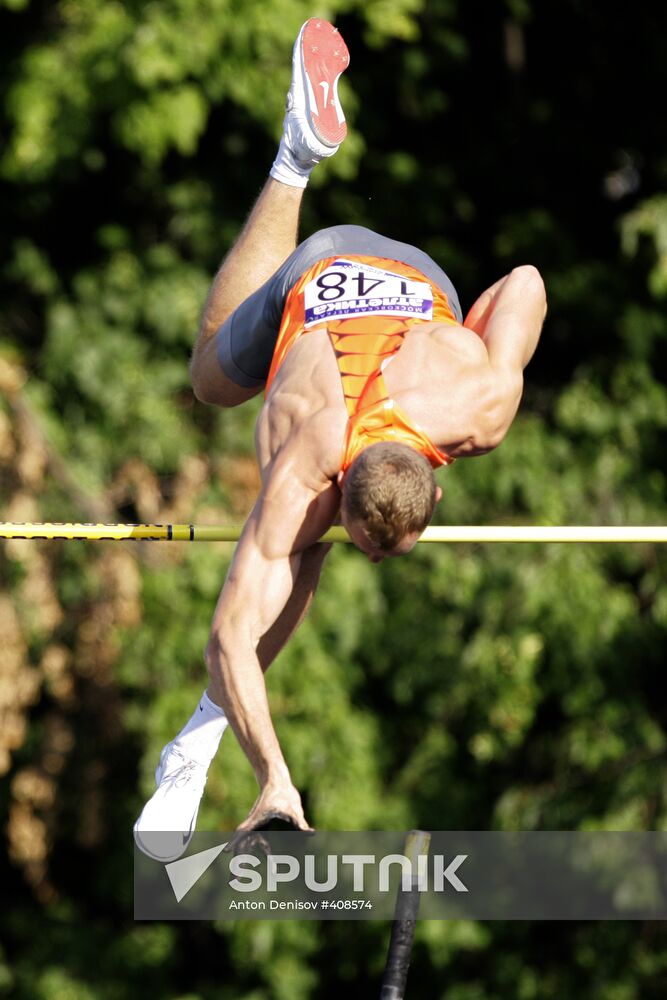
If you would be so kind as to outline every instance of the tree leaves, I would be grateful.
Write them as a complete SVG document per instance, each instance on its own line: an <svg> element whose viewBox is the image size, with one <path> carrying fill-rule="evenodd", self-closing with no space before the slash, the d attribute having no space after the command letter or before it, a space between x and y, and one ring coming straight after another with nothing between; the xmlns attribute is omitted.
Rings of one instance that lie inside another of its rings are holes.
<svg viewBox="0 0 667 1000"><path fill-rule="evenodd" d="M293 37L313 9L302 0L175 0L146 4L69 0L40 5L4 0L1 12L3 261L0 266L0 484L6 518L238 521L253 500L253 423L261 401L224 413L194 402L186 367L210 279L232 243L269 168L282 117ZM665 91L664 12L636 12L631 32L600 3L456 5L450 0L342 0L327 7L351 46L352 64L340 87L351 131L339 154L315 172L304 206L302 234L339 222L354 222L420 246L447 268L466 303L512 266L532 261L545 274L550 308L541 345L526 374L525 402L505 444L490 456L444 470L438 520L447 523L664 523L665 513L665 124L649 97ZM666 709L662 683L667 615L664 555L652 546L423 546L408 558L373 567L346 545L331 554L312 613L267 678L277 729L314 824L332 828L663 828ZM91 546L14 542L0 552L5 649L0 680L1 765L8 775L0 806L13 863L1 866L11 904L1 920L0 991L35 998L144 996L250 998L332 996L347 986L372 996L386 947L383 927L260 922L219 928L127 927L130 900L129 829L151 784L158 751L186 719L206 682L203 655L211 615L232 554L228 546ZM659 928L570 926L539 928L457 923L419 926L410 987L416 995L451 999L663 996L666 949ZM235 826L256 794L253 774L230 733L211 772L200 820L209 829ZM509 59L507 19L524 56ZM632 164L632 180L611 167Z"/></svg>

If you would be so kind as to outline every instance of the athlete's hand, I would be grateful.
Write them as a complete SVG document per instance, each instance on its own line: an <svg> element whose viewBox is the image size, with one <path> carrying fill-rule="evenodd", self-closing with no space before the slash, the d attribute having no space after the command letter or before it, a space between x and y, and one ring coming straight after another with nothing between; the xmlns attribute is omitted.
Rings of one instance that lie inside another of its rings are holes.
<svg viewBox="0 0 667 1000"><path fill-rule="evenodd" d="M237 828L237 833L258 829L272 819L279 819L292 824L295 829L311 833L313 829L305 819L299 792L288 780L279 784L267 784L261 791L248 816Z"/></svg>

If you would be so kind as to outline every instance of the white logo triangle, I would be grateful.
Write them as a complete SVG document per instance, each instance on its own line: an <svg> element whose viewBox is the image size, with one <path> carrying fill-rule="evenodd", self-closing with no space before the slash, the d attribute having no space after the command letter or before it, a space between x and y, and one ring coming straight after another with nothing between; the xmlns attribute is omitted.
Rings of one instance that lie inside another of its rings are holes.
<svg viewBox="0 0 667 1000"><path fill-rule="evenodd" d="M226 841L221 845L166 865L165 866L177 902L181 901L227 845Z"/></svg>

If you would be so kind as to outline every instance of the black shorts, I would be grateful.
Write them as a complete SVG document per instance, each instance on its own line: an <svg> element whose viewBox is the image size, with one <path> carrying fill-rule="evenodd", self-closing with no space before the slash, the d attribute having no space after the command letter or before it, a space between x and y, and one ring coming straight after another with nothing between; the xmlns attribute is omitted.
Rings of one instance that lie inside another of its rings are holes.
<svg viewBox="0 0 667 1000"><path fill-rule="evenodd" d="M368 229L354 225L340 225L317 232L300 244L266 283L244 301L220 327L216 335L217 356L224 373L240 387L255 388L266 382L271 364L287 295L299 278L319 260L344 254L373 256L402 262L415 268L444 292L458 321L462 323L462 314L457 293L452 283L445 273L427 254L412 246L382 236Z"/></svg>

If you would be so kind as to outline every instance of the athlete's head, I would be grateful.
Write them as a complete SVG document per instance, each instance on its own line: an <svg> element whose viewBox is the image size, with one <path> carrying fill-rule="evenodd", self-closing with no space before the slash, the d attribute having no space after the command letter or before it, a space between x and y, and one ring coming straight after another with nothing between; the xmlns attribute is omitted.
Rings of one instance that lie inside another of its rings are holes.
<svg viewBox="0 0 667 1000"><path fill-rule="evenodd" d="M374 444L365 449L352 463L344 475L338 474L342 492L341 511L343 523L356 545L374 561L379 561L387 555L399 555L409 552L431 519L435 505L441 495L429 462L419 453L406 445L388 442Z"/></svg>

